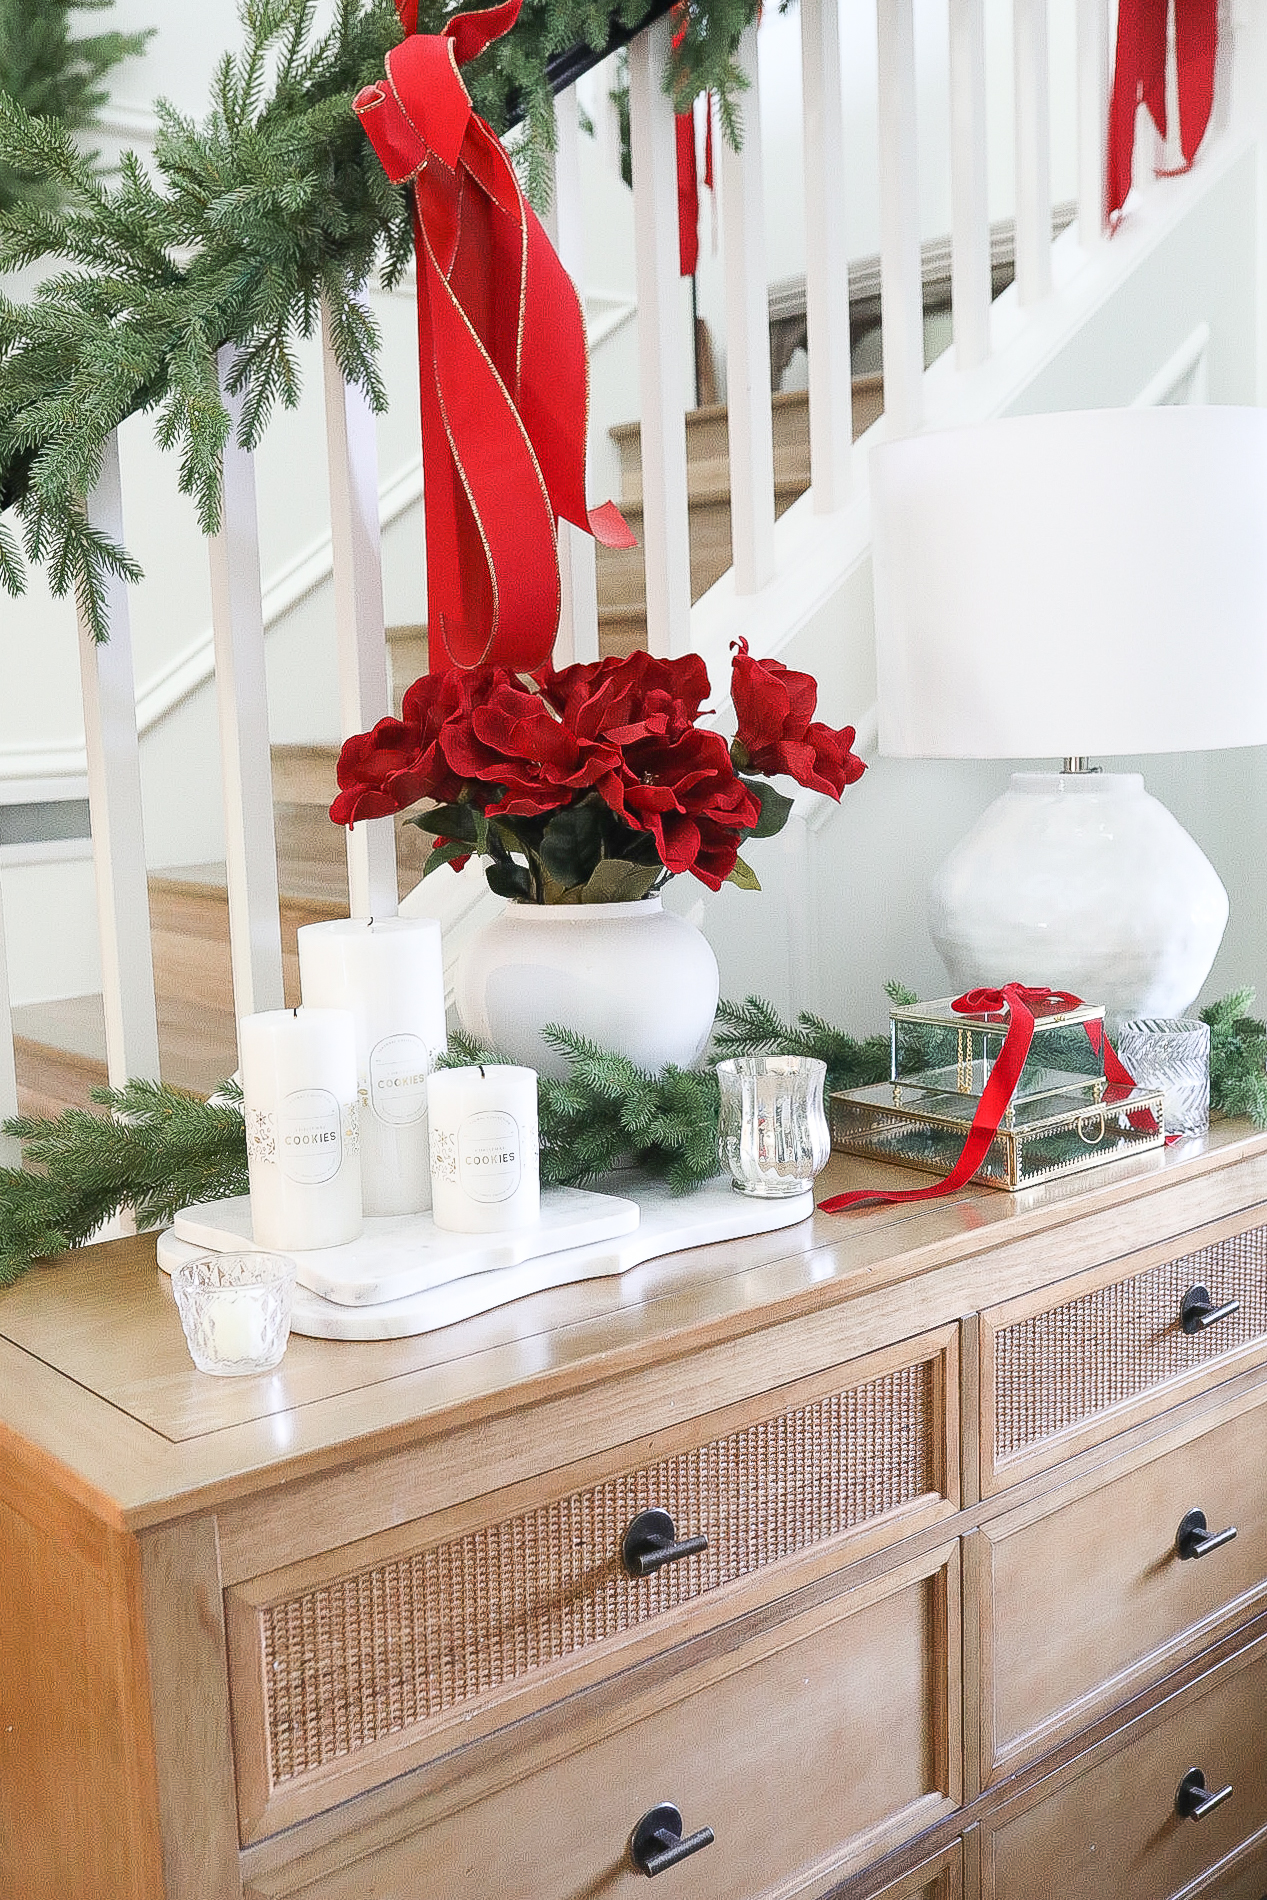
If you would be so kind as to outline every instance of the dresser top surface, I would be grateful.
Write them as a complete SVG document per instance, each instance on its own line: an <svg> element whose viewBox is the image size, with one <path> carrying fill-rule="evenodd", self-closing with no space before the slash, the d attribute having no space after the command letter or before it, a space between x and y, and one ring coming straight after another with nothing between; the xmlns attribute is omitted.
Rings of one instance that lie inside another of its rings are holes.
<svg viewBox="0 0 1267 1900"><path fill-rule="evenodd" d="M1160 1190L1201 1183L1206 1219L1267 1197L1267 1172L1237 1167L1267 1153L1267 1135L1229 1122L1214 1126L1207 1138L1012 1196L972 1186L944 1199L815 1215L792 1228L655 1259L622 1275L543 1292L431 1334L383 1342L328 1342L293 1335L283 1363L269 1375L227 1380L200 1375L189 1360L169 1283L155 1264L153 1235L85 1249L38 1268L0 1295L0 1440L21 1457L52 1458L107 1512L138 1526L308 1470L448 1428L595 1385L603 1379L912 1279L990 1249L1057 1233L1075 1219L1122 1212L1120 1242L1111 1234L1109 1257L1131 1250L1131 1207ZM836 1154L817 1183L820 1197L854 1187L927 1186L928 1178Z"/></svg>

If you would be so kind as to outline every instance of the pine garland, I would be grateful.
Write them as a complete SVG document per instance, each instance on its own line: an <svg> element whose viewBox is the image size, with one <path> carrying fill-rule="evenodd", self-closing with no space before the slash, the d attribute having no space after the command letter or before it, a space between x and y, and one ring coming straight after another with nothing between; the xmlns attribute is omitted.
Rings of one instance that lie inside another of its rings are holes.
<svg viewBox="0 0 1267 1900"><path fill-rule="evenodd" d="M1229 1117L1247 1116L1257 1128L1267 1127L1267 1024L1249 1015L1255 1003L1255 990L1247 986L1224 997L1200 1012L1200 1017L1211 1029L1210 1068L1210 1107Z"/></svg>
<svg viewBox="0 0 1267 1900"><path fill-rule="evenodd" d="M52 259L69 266L42 282L26 305L0 296L0 587L22 593L26 562L44 565L54 594L71 591L96 639L107 638L103 591L110 575L140 579L135 560L85 522L81 502L97 482L110 431L134 412L153 413L159 446L180 452L180 489L193 497L204 533L219 527L221 458L231 427L218 387L217 352L234 350L229 389L244 401L236 437L242 448L256 448L272 411L300 399L297 342L314 334L324 300L340 370L381 413L387 401L377 368L378 329L357 296L376 263L386 288L398 282L413 249L409 198L389 183L350 106L357 91L378 77L401 32L392 0L338 0L330 31L314 37L314 0L241 0L245 47L216 72L211 113L200 127L160 100L152 172L128 153L117 186L103 185L65 127L0 93L0 163L33 179L58 205L20 203L0 218L0 274ZM578 41L604 48L614 19L629 28L655 10L652 1L555 0L527 0L519 25L463 72L477 109L500 131L517 112L526 120L520 148L529 189L542 202L555 132L547 60ZM727 136L739 139L737 43L759 0L695 0L670 78L680 105L704 87L715 87ZM435 33L456 8L422 0L418 30Z"/></svg>
<svg viewBox="0 0 1267 1900"><path fill-rule="evenodd" d="M98 1088L91 1093L107 1114L71 1109L54 1119L18 1117L4 1123L5 1132L24 1141L25 1168L0 1170L0 1286L11 1284L38 1258L49 1257L86 1243L103 1223L126 1208L134 1208L139 1230L168 1224L182 1205L247 1192L247 1171L244 1126L237 1087L226 1082L209 1101L148 1081L130 1081L121 1089Z"/></svg>
<svg viewBox="0 0 1267 1900"><path fill-rule="evenodd" d="M181 1205L246 1193L248 1176L240 1091L226 1083L207 1102L170 1087L134 1080L120 1090L96 1089L92 1096L106 1114L72 1109L53 1119L19 1117L4 1123L4 1133L23 1139L27 1167L0 1171L0 1287L15 1281L33 1262L81 1245L110 1217L132 1206L140 1229L168 1224ZM540 1078L541 1177L544 1185L578 1185L630 1162L682 1192L717 1174L718 1087L714 1070L686 1071L670 1067L657 1076L558 1025L545 1033L570 1066L566 1079ZM865 1085L888 1076L888 1037L853 1038L808 1012L789 1025L765 999L751 995L741 1004L721 1002L711 1060L731 1056L782 1053L815 1056L828 1064L828 1089ZM1243 988L1200 1012L1211 1028L1211 1107L1221 1115L1248 1117L1257 1128L1267 1128L1267 1024L1251 1016L1255 991ZM453 1036L441 1066L505 1060L459 1032ZM893 983L885 987L894 1003L914 1003L913 994Z"/></svg>
<svg viewBox="0 0 1267 1900"><path fill-rule="evenodd" d="M801 1012L795 1026L785 1023L767 1000L751 995L740 1005L723 1000L719 1003L713 1053L716 1059L773 1054L798 1055L823 1060L827 1069L827 1092L885 1081L889 1076L890 1038L883 1034L859 1041L812 1013ZM917 1003L917 996L894 981L884 986L891 1002L900 1005Z"/></svg>

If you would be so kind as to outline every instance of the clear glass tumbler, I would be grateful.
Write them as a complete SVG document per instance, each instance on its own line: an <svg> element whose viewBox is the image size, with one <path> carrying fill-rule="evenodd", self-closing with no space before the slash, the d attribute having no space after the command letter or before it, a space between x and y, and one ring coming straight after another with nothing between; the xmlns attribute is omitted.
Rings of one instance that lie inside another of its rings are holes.
<svg viewBox="0 0 1267 1900"><path fill-rule="evenodd" d="M296 1263L284 1256L260 1252L206 1256L179 1263L170 1277L190 1353L198 1370L218 1376L244 1375L269 1370L281 1362L289 1338Z"/></svg>
<svg viewBox="0 0 1267 1900"><path fill-rule="evenodd" d="M795 1056L738 1057L716 1065L720 1088L719 1154L738 1191L759 1198L788 1198L812 1189L815 1174L824 1166L832 1146L822 1098L827 1068L820 1060Z"/></svg>
<svg viewBox="0 0 1267 1900"><path fill-rule="evenodd" d="M1119 1056L1139 1087L1160 1090L1163 1094L1164 1125L1167 1136L1201 1134L1208 1128L1210 1083L1210 1026L1196 1019L1139 1018L1122 1022L1116 1038Z"/></svg>

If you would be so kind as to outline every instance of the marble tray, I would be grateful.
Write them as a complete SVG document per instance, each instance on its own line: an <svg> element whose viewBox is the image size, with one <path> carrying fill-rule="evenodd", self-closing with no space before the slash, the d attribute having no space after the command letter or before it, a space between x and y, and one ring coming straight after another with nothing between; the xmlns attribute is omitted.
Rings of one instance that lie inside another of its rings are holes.
<svg viewBox="0 0 1267 1900"><path fill-rule="evenodd" d="M350 1305L331 1302L302 1284L296 1290L292 1331L320 1338L368 1340L404 1337L438 1329L541 1290L621 1273L648 1259L709 1243L797 1225L814 1211L812 1193L785 1200L761 1201L736 1193L727 1182L710 1183L684 1196L674 1196L664 1184L633 1178L621 1181L622 1198L632 1202L641 1215L637 1227L611 1237L495 1268L487 1268L383 1303ZM207 1244L190 1243L170 1229L158 1240L159 1265L169 1272L178 1260L209 1251Z"/></svg>
<svg viewBox="0 0 1267 1900"><path fill-rule="evenodd" d="M639 1208L631 1199L572 1188L552 1188L541 1192L541 1222L532 1228L493 1234L456 1234L437 1228L430 1213L367 1219L360 1239L334 1248L294 1252L299 1283L327 1301L350 1306L384 1303L427 1291L457 1279L516 1266L528 1260L627 1234L638 1226ZM175 1216L174 1236L204 1253L257 1251L252 1235L249 1196L187 1206Z"/></svg>

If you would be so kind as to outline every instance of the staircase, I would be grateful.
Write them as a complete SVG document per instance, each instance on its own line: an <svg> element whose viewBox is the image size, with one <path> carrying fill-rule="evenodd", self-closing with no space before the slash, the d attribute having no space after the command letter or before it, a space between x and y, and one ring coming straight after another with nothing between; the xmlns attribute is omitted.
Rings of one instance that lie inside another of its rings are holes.
<svg viewBox="0 0 1267 1900"><path fill-rule="evenodd" d="M698 600L732 565L727 411L724 405L708 405L689 412L686 419L692 601ZM623 656L646 645L645 575L642 548L611 549L600 546L596 549L600 645L603 655ZM808 398L806 391L780 392L773 397L775 513L780 516L810 485ZM616 426L611 432L620 452L622 481L620 508L639 543L642 538L642 491L639 423L635 422ZM883 410L883 380L878 374L853 378L853 434L856 440Z"/></svg>
<svg viewBox="0 0 1267 1900"><path fill-rule="evenodd" d="M166 1081L205 1094L237 1067L225 868L215 863L155 872L148 878L161 1066ZM285 745L271 751L286 1004L300 1000L296 932L301 925L348 914L348 888L343 834L328 819L338 749L334 746ZM89 1102L89 1090L106 1082L104 1013L100 996L83 996L13 1009L20 1102L25 1113L52 1114ZM731 565L727 411L711 404L687 414L692 598L701 596ZM601 652L619 657L646 645L645 586L642 549L612 550L597 549ZM808 400L805 392L787 392L773 397L776 513L781 515L810 483ZM406 625L388 630L392 704L398 715L404 690L427 666L426 628ZM632 422L612 430L622 457L622 510L636 535L642 534L640 427ZM419 882L427 847L423 833L404 823L397 836L398 880L402 896ZM853 383L853 430L856 438L875 420L883 406L882 378L862 375Z"/></svg>

